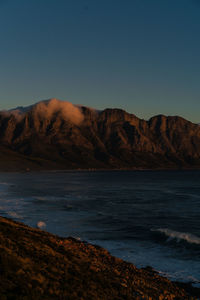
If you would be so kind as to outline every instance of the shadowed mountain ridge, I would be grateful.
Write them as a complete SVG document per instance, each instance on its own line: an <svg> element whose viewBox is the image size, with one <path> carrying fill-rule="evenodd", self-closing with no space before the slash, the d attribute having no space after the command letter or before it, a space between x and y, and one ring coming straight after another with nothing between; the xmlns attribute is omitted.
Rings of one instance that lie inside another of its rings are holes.
<svg viewBox="0 0 200 300"><path fill-rule="evenodd" d="M11 165L9 162L15 158L16 161L20 161L24 163L23 168L40 169L106 168L110 169L115 168L146 168L150 169L163 168L196 168L200 167L200 126L177 116L171 116L157 115L146 121L135 116L121 109L107 109L99 111L83 106L76 106L68 102L60 101L56 99L52 99L47 101L42 101L27 108L20 108L4 112L0 112L0 144L3 148L5 153L8 148L8 155L3 155L0 147L0 168L3 169L7 162L8 169L15 169L15 164Z"/></svg>

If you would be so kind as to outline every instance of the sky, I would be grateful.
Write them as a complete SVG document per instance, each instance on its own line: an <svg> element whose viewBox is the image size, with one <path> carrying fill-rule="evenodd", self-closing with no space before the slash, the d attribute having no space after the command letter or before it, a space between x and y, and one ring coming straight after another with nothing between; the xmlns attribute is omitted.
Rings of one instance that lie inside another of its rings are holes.
<svg viewBox="0 0 200 300"><path fill-rule="evenodd" d="M12 108L18 106L27 106L44 99L55 98L100 109L108 107L118 107L135 114L141 118L148 119L154 115L160 114L171 115L180 115L193 122L200 122L200 0L27 0L0 0L0 110Z"/></svg>

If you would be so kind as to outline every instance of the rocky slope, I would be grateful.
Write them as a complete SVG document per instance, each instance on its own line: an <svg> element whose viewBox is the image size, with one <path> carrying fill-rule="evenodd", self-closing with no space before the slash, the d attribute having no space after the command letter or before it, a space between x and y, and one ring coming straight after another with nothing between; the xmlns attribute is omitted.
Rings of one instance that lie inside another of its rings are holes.
<svg viewBox="0 0 200 300"><path fill-rule="evenodd" d="M169 300L176 299L197 299L200 295L198 290L186 285L181 287L176 283L172 283L167 279L160 276L150 268L138 269L133 265L110 255L104 248L78 241L72 238L65 239L34 228L0 217L0 299L5 300L27 300L40 300L63 299L73 300L81 299L94 300L147 299Z"/></svg>
<svg viewBox="0 0 200 300"><path fill-rule="evenodd" d="M141 119L120 109L106 109L102 111L98 111L82 106L75 106L67 102L51 99L51 100L40 102L33 106L0 113L0 169L51 169L60 168L64 169L83 168L189 168L200 168L200 126L192 123L178 116L172 117L167 117L163 115L156 116L147 121Z"/></svg>

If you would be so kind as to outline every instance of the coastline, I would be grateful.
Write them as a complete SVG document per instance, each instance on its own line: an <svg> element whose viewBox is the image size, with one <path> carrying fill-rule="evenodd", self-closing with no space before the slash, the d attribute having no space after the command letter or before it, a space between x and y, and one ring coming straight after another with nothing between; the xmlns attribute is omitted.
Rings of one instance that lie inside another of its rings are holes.
<svg viewBox="0 0 200 300"><path fill-rule="evenodd" d="M108 251L101 247L77 240L73 238L62 238L39 229L32 228L22 223L14 221L6 218L0 217L0 234L1 276L0 291L2 296L6 299L15 295L15 299L27 299L53 299L161 299L198 299L200 296L200 289L192 287L190 284L173 282L161 276L150 267L139 269L132 264L124 261L111 255Z"/></svg>
<svg viewBox="0 0 200 300"><path fill-rule="evenodd" d="M42 172L53 172L51 173L58 172L97 172L101 171L103 172L122 171L153 171L157 172L162 171L200 171L200 166L192 167L184 167L176 168L178 167L160 168L139 168L135 167L131 168L45 168L41 167L37 168L22 168L24 167L18 168L20 167L14 168L2 168L0 164L0 173L23 173Z"/></svg>
<svg viewBox="0 0 200 300"><path fill-rule="evenodd" d="M128 164L122 161L123 162L112 164L103 162L101 163L79 161L67 161L63 159L53 158L47 158L35 156L29 156L15 152L0 145L0 172L21 172L44 171L157 171L180 170L200 170L200 166L199 163L187 163L183 162L175 163L166 163L165 161L161 162L155 160L150 163L145 164L141 163L134 163Z"/></svg>

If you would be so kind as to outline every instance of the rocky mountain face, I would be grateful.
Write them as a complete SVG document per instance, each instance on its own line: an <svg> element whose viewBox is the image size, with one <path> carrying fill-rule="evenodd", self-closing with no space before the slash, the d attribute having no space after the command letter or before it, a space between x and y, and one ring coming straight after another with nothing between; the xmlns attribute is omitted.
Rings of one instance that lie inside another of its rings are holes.
<svg viewBox="0 0 200 300"><path fill-rule="evenodd" d="M45 169L101 168L148 168L152 169L161 168L191 168L200 167L200 126L192 123L178 116L172 117L161 115L156 116L147 121L141 119L120 109L106 109L102 111L97 111L87 107L79 106L75 106L70 103L61 101L52 98L51 100L40 102L28 108L20 108L10 111L4 112L0 112L0 169L24 169L28 168L33 169Z"/></svg>

